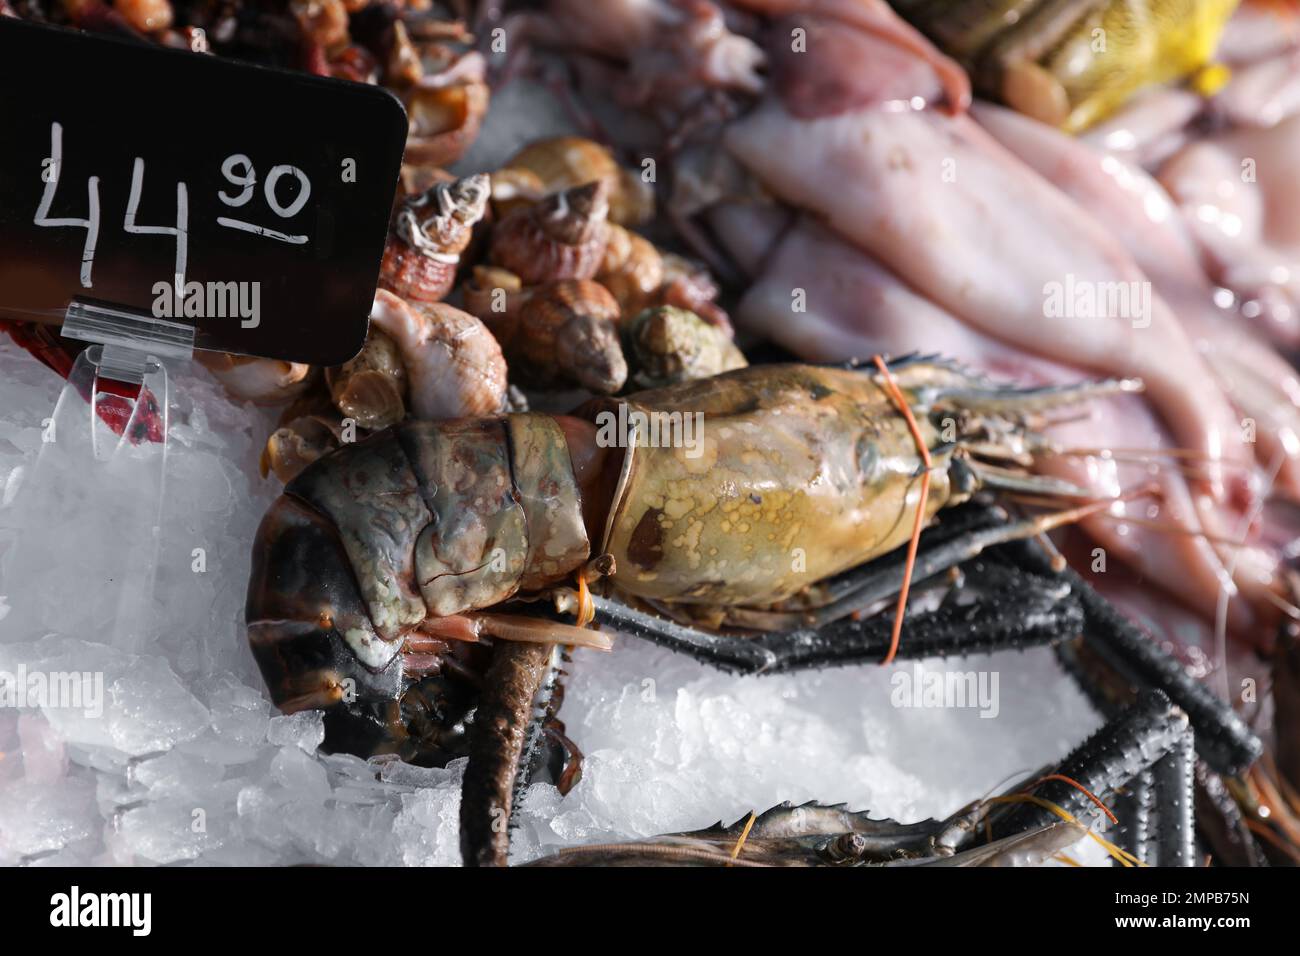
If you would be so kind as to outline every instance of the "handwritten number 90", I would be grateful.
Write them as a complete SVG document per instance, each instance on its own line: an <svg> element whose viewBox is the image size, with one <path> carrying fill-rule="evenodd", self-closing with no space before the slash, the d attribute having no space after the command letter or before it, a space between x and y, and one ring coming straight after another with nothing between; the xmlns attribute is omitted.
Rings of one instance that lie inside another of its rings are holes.
<svg viewBox="0 0 1300 956"><path fill-rule="evenodd" d="M311 186L309 179L300 168L290 165L277 165L270 171L264 184L265 201L277 215L283 218L291 218L302 210L310 196ZM244 187L238 195L230 196L223 190L218 193L220 200L231 207L242 207L252 198L257 182L256 172L249 157L243 154L233 154L225 159L222 165L222 173L233 185ZM297 178L299 185L299 194L288 207L280 205L276 192L277 181L284 175L291 175ZM241 166L244 172L236 172Z"/></svg>
<svg viewBox="0 0 1300 956"><path fill-rule="evenodd" d="M302 170L295 166L285 164L273 166L262 185L266 203L277 216L287 219L296 215L304 208L311 194L310 180ZM235 187L240 187L240 191L232 195L223 190L218 191L218 198L229 207L243 207L251 200L256 189L257 175L251 159L246 154L232 154L224 160L221 167L223 176ZM220 216L217 221L220 225L295 244L307 242L307 236L289 235L244 221ZM279 180L286 175L297 179L299 187L297 195L288 206L281 204L276 190Z"/></svg>

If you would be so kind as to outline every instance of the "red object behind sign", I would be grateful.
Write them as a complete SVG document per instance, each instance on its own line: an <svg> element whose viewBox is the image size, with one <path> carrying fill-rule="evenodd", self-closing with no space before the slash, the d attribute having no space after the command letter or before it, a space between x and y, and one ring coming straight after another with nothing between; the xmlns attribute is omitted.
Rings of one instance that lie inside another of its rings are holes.
<svg viewBox="0 0 1300 956"><path fill-rule="evenodd" d="M146 403L144 413L126 437L133 443L144 441L161 442L164 436L160 411L155 397L148 389L108 380L99 380L102 396L96 407L100 417L116 435L124 435L135 406L140 400ZM71 372L80 347L71 346L44 326L0 319L0 328L7 332L12 340L66 380ZM88 392L78 389L88 403L92 399Z"/></svg>

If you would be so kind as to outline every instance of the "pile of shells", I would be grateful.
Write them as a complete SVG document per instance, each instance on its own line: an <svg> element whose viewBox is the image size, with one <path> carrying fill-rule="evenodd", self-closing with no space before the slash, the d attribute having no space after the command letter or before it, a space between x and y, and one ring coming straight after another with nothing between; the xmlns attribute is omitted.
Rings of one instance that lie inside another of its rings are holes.
<svg viewBox="0 0 1300 956"><path fill-rule="evenodd" d="M600 144L574 136L531 143L495 173L456 178L437 166L408 162L387 238L367 340L358 355L340 367L323 369L221 355L206 363L236 396L263 403L289 402L263 454L263 471L285 480L338 445L411 416L423 419L492 415L528 407L525 394L581 391L599 396L663 386L745 366L725 312L716 304L717 286L704 268L659 247L635 230L653 217L653 190Z"/></svg>

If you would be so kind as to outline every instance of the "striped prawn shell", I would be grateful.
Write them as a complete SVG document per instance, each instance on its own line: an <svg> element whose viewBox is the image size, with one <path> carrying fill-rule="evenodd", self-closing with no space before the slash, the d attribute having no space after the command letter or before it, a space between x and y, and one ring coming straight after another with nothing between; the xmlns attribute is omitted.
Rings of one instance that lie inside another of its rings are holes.
<svg viewBox="0 0 1300 956"><path fill-rule="evenodd" d="M560 579L588 560L589 547L564 433L550 415L520 414L496 418L405 422L343 447L310 465L289 484L262 521L255 542L245 615L250 645L275 704L286 712L314 708L326 709L327 747L366 753L397 748L404 733L398 705L413 682L404 669L404 641L424 620L496 605L519 592L537 590Z"/></svg>

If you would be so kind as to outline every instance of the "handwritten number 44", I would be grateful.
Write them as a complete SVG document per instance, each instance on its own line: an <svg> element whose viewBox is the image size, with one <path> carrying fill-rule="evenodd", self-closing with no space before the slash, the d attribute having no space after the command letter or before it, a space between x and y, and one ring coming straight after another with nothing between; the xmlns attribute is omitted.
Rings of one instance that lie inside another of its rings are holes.
<svg viewBox="0 0 1300 956"><path fill-rule="evenodd" d="M54 121L51 125L51 150L42 167L43 192L33 223L41 227L73 227L87 230L81 258L80 281L83 288L93 288L92 272L100 225L99 176L90 176L87 181L87 217L50 217L62 169L62 125ZM183 283L188 257L188 191L185 182L178 182L176 188L176 220L173 226L139 225L136 220L144 183L145 165L143 158L135 157L130 192L123 223L125 233L141 235L172 235L176 243L174 272L178 283ZM289 219L301 212L310 197L311 187L308 177L294 165L276 165L267 176L263 188L267 205L279 217ZM255 189L256 174L249 157L235 153L222 163L222 173L233 185L243 187L241 192L229 195L222 189L217 197L228 206L239 207L249 203ZM238 219L223 216L216 219L219 225L291 244L306 244L307 235L292 235ZM276 190L278 182L285 176L296 178L299 187L297 196L287 205L280 203Z"/></svg>
<svg viewBox="0 0 1300 956"><path fill-rule="evenodd" d="M87 182L88 206L88 216L84 219L68 217L50 219L49 214L57 189L62 163L62 126L56 122L51 125L51 152L42 177L45 183L43 193L34 221L37 226L48 227L66 227L85 228L87 233L83 249L80 273L81 286L91 288L93 262L99 229L100 212L99 203L99 176L90 176Z"/></svg>

